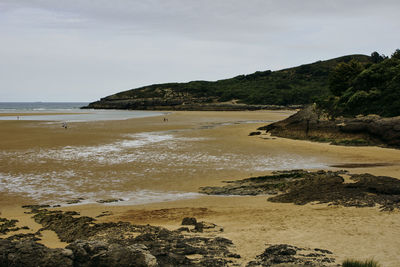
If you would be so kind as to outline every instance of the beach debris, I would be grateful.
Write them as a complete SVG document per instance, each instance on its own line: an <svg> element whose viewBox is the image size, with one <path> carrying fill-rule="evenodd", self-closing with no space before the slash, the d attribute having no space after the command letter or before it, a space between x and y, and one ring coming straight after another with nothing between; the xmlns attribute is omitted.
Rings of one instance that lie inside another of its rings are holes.
<svg viewBox="0 0 400 267"><path fill-rule="evenodd" d="M246 265L247 267L282 266L341 266L335 263L335 258L332 257L332 252L328 250L320 249L316 248L314 249L304 248L300 248L295 246L284 244L280 244L276 245L272 245L265 249L263 253L257 256L255 260L250 262Z"/></svg>
<svg viewBox="0 0 400 267"><path fill-rule="evenodd" d="M369 174L347 174L352 183L345 183L342 175L347 171L318 171L312 172L301 170L295 170L291 171L283 171L275 172L271 175L247 178L242 180L226 181L227 185L219 187L201 187L199 192L211 195L275 195L269 197L268 201L274 202L291 203L302 205L309 203L328 203L331 205L336 205L360 207L373 207L377 204L382 211L391 211L395 209L400 209L400 180L392 177L382 176L376 176Z"/></svg>

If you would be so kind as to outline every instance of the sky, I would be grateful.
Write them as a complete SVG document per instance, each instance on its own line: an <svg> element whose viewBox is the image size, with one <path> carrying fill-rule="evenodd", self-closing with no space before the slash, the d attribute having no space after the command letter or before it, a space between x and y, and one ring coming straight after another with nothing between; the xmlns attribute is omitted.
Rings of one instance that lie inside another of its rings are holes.
<svg viewBox="0 0 400 267"><path fill-rule="evenodd" d="M0 0L0 102L45 101L71 102L76 101L90 102L118 92L151 84L170 82L184 82L194 80L217 80L264 70L276 70L350 54L370 54L375 50L388 56L400 47L400 1L394 0L178 0Z"/></svg>

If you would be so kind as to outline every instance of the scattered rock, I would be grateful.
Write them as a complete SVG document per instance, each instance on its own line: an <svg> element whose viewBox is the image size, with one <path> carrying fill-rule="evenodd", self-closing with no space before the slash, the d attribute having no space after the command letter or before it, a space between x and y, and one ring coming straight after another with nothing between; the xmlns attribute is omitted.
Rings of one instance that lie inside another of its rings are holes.
<svg viewBox="0 0 400 267"><path fill-rule="evenodd" d="M111 199L99 200L95 201L98 203L104 204L109 203L113 203L117 202L124 201L123 199L119 198L120 199L112 198Z"/></svg>
<svg viewBox="0 0 400 267"><path fill-rule="evenodd" d="M192 217L185 217L182 221L181 225L196 225L197 221L196 218Z"/></svg>
<svg viewBox="0 0 400 267"><path fill-rule="evenodd" d="M52 249L48 248L43 245L31 240L14 241L5 239L0 239L0 266L15 266L34 267L41 266L46 267L57 266L61 266L65 267L74 266L71 251L64 249Z"/></svg>
<svg viewBox="0 0 400 267"><path fill-rule="evenodd" d="M81 215L79 214L81 213L74 211L67 211L63 213L66 215L77 216Z"/></svg>
<svg viewBox="0 0 400 267"><path fill-rule="evenodd" d="M101 217L113 215L113 213L109 211L103 211L102 213L96 216L96 218L100 218Z"/></svg>
<svg viewBox="0 0 400 267"><path fill-rule="evenodd" d="M248 263L246 267L282 266L341 266L335 263L335 259L327 256L327 254L332 255L332 252L327 250L317 249L311 249L301 248L285 244L278 245L273 245L269 247L261 254L257 256L255 260Z"/></svg>
<svg viewBox="0 0 400 267"><path fill-rule="evenodd" d="M74 257L74 266L116 266L123 267L121 266L144 267L153 267L158 266L156 258L152 255L150 253L144 245L135 245L123 246L119 244L110 244L100 241L86 241L78 240L65 247L71 251Z"/></svg>
<svg viewBox="0 0 400 267"><path fill-rule="evenodd" d="M170 231L165 228L147 225L134 225L127 222L109 223L96 223L95 219L84 216L79 217L60 211L42 209L37 211L33 217L35 221L43 225L43 229L55 231L59 237L61 241L71 243L68 247L73 253L75 266L131 266L122 264L126 255L138 262L135 266L139 266L146 261L148 265L142 266L153 266L154 258L159 266L226 266L228 262L234 262L238 256L229 250L233 245L229 239L196 236L192 233L187 236L182 235L180 231ZM202 222L203 229L210 229L216 225ZM121 265L115 265L119 257ZM200 257L189 257L195 254Z"/></svg>
<svg viewBox="0 0 400 267"><path fill-rule="evenodd" d="M19 234L12 235L7 238L7 240L17 241L26 240L38 241L41 239L37 237L40 234L38 233L27 233L25 234L21 233Z"/></svg>
<svg viewBox="0 0 400 267"><path fill-rule="evenodd" d="M32 214L36 212L41 209L48 208L51 206L49 205L25 205L21 207L24 208L32 210L29 213L28 211L23 213L29 214Z"/></svg>
<svg viewBox="0 0 400 267"><path fill-rule="evenodd" d="M21 229L22 228L17 227L16 224L19 221L13 219L9 220L5 218L0 218L0 234L5 234L12 231L17 231Z"/></svg>
<svg viewBox="0 0 400 267"><path fill-rule="evenodd" d="M176 230L176 231L181 232L190 232L189 228L187 227L181 227L177 229Z"/></svg>
<svg viewBox="0 0 400 267"><path fill-rule="evenodd" d="M197 222L194 227L193 232L211 232L209 231L216 232L223 232L223 228L216 225L217 224L201 221L203 222Z"/></svg>
<svg viewBox="0 0 400 267"><path fill-rule="evenodd" d="M261 135L261 132L259 131L254 131L256 132L252 132L248 135L251 136Z"/></svg>
<svg viewBox="0 0 400 267"><path fill-rule="evenodd" d="M77 204L81 202L81 201L85 199L83 198L76 198L78 199L74 199L66 201L66 204Z"/></svg>

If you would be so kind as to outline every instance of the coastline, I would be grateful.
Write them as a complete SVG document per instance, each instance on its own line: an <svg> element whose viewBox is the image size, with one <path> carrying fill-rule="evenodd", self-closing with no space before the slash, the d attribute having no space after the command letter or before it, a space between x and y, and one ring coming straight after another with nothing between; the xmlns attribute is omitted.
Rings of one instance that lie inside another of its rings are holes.
<svg viewBox="0 0 400 267"><path fill-rule="evenodd" d="M78 211L82 215L96 217L106 210L112 214L96 218L100 222L116 222L121 220L139 224L148 224L162 226L172 230L180 227L180 223L184 217L195 217L200 220L214 223L224 228L224 232L216 235L232 239L236 250L242 257L241 262L246 263L262 252L268 244L279 244L284 243L302 247L315 247L328 249L333 251L339 262L347 258L366 259L365 255L372 256L386 266L394 266L399 259L396 249L400 244L394 236L400 235L400 227L397 223L400 218L400 212L379 212L377 208L354 208L316 204L299 205L266 202L266 196L246 197L226 197L202 196L197 198L136 205L115 205L93 204L68 206L57 208L66 211ZM246 157L259 157L264 154L284 151L289 155L300 155L306 159L321 158L325 169L338 170L344 167L335 168L328 166L352 163L373 164L358 168L347 169L352 173L367 173L392 176L400 179L400 150L375 147L341 147L320 143L272 137L268 135L247 136L251 132L266 123L262 121L276 121L288 116L293 112L278 111L232 112L179 112L168 114L169 123L164 123L161 117L138 118L125 121L90 122L72 123L70 128L66 131L57 125L43 125L39 122L18 122L14 121L0 122L2 129L0 147L2 151L23 151L36 148L53 149L68 146L96 146L112 143L122 135L149 132L179 131L179 138L196 138L197 141L182 151L189 152L197 149L214 148L234 152ZM197 192L200 186L219 186L223 180L243 179L252 176L269 174L273 169L250 171L243 169L207 170L204 165L193 164L193 170L197 171L190 181L185 180L191 170L177 173L166 173L161 177L176 176L163 183L140 181L141 186L153 190ZM0 217L14 218L20 220L20 224L28 225L32 231L41 227L33 222L20 206L34 203L35 201L21 198L13 193L14 197L4 196L0 198ZM66 245L55 238L53 231L42 237L42 242L51 247L62 247ZM47 159L48 167L36 166L37 171L64 169L62 165ZM10 162L8 170L19 168L20 173L31 173L29 169L34 167L28 164L22 168ZM117 165L117 170L132 171L132 166ZM376 244L383 248L376 252Z"/></svg>

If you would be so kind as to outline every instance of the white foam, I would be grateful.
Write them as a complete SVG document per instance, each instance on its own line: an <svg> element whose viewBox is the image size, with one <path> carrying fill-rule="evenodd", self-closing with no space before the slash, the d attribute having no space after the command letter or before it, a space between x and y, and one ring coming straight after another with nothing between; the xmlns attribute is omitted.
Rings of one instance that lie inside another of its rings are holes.
<svg viewBox="0 0 400 267"><path fill-rule="evenodd" d="M70 171L58 173L54 172L49 173L16 175L0 173L0 185L1 191L12 193L19 193L45 204L61 204L73 199L84 199L76 204L82 204L95 203L99 200L112 198L121 199L125 201L113 203L107 203L107 205L128 205L143 204L157 202L172 201L181 199L198 198L201 194L190 192L186 192L166 191L168 192L145 190L122 191L105 188L98 188L96 184L96 190L92 190L91 185L93 180L84 178L72 182L68 177L77 176ZM104 179L97 179L99 184L104 184L106 187L113 183L125 182L117 179L112 180ZM104 180L109 181L106 184Z"/></svg>
<svg viewBox="0 0 400 267"><path fill-rule="evenodd" d="M327 167L321 159L314 157L305 157L295 154L290 154L282 152L271 154L266 153L249 155L233 150L223 153L219 147L212 146L208 143L193 144L206 139L194 137L184 137L178 132L146 132L148 133L130 134L121 136L119 141L95 146L68 146L58 149L36 149L21 151L0 151L0 162L14 165L35 164L45 166L48 161L53 161L68 171L23 174L15 173L0 173L0 191L5 191L24 194L39 201L59 201L82 197L91 201L110 198L126 198L128 203L152 202L173 200L197 196L192 193L172 192L158 192L139 190L131 185L136 181L146 181L161 183L162 178L187 173L187 179L198 177L199 173L204 174L205 170L212 171L237 171L260 172L274 170L303 169L314 169ZM109 169L119 170L106 172L92 171L99 166L104 166L136 163L135 168L121 168L115 166ZM129 170L124 173L121 169Z"/></svg>
<svg viewBox="0 0 400 267"><path fill-rule="evenodd" d="M163 132L148 132L139 134L123 135L124 139L112 143L94 146L68 146L58 149L44 149L30 150L19 153L9 153L3 152L0 156L23 160L27 162L34 162L40 159L49 159L63 161L85 161L92 162L94 161L103 164L114 164L127 163L137 161L142 161L144 159L153 159L156 155L150 155L150 158L145 154L149 151L139 150L137 149L140 148L150 149L155 148L155 153L159 152L159 148L175 149L178 146L183 147L188 145L192 142L204 140L204 138L193 138L181 137L171 134ZM170 156L166 155L158 155L156 160L164 159Z"/></svg>

